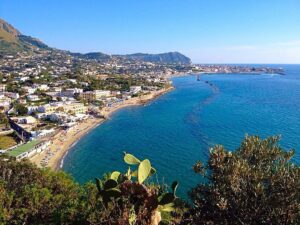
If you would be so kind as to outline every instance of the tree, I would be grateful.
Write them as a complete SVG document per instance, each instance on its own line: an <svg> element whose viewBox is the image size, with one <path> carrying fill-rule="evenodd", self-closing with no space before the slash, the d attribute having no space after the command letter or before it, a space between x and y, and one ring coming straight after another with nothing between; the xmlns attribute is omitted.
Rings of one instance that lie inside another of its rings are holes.
<svg viewBox="0 0 300 225"><path fill-rule="evenodd" d="M197 162L194 166L194 171L202 176L206 179L195 187L190 193L194 206L186 216L186 218L182 224L299 224L300 220L300 214L299 210L300 202L300 167L295 165L290 161L294 153L293 150L287 152L278 146L279 137L272 137L262 140L256 136L246 137L239 148L234 152L226 151L223 146L215 146L210 152L209 162L205 167L201 162Z"/></svg>
<svg viewBox="0 0 300 225"><path fill-rule="evenodd" d="M70 178L69 176L62 172L57 173L46 170L41 170L32 164L26 161L18 162L12 159L8 160L0 157L0 169L2 172L0 176L0 224L7 224L11 225L26 224L84 224L84 218L79 216L81 211L80 201L80 197L83 197L82 193L83 189Z"/></svg>
<svg viewBox="0 0 300 225"><path fill-rule="evenodd" d="M0 224L16 225L23 224L45 225L43 224L88 225L104 224L109 225L145 225L152 224L154 225L167 215L166 219L164 224L173 224L176 219L178 222L178 213L175 217L169 213L177 205L175 193L178 183L176 182L172 184L171 192L167 192L165 187L146 182L155 172L148 159L140 160L129 154L124 154L124 161L131 166L124 174L116 171L108 174L101 179L96 179L96 184L90 182L82 186L73 181L71 177L63 172L55 172L48 169L40 169L26 160L19 161L0 155ZM130 171L134 166L136 170ZM160 218L159 210L162 214Z"/></svg>
<svg viewBox="0 0 300 225"><path fill-rule="evenodd" d="M16 112L19 114L17 115L23 116L27 114L28 112L28 108L21 104L15 104L15 107L14 105Z"/></svg>
<svg viewBox="0 0 300 225"><path fill-rule="evenodd" d="M9 127L9 121L6 115L4 114L6 113L0 113L0 125L3 124L6 128Z"/></svg>

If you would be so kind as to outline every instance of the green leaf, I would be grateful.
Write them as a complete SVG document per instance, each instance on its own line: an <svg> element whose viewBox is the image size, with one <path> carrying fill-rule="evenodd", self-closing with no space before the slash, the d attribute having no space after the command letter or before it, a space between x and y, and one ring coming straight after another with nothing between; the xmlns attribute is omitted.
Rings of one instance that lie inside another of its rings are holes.
<svg viewBox="0 0 300 225"><path fill-rule="evenodd" d="M138 182L141 184L147 179L150 173L151 169L151 164L149 160L148 159L144 159L146 160L143 160L140 164L138 168Z"/></svg>
<svg viewBox="0 0 300 225"><path fill-rule="evenodd" d="M119 176L120 176L121 173L117 171L115 171L111 174L110 178L116 181L117 181Z"/></svg>
<svg viewBox="0 0 300 225"><path fill-rule="evenodd" d="M158 207L158 211L163 212L170 212L174 211L174 203L169 203L171 204L159 205Z"/></svg>
<svg viewBox="0 0 300 225"><path fill-rule="evenodd" d="M104 184L104 189L106 190L117 187L118 184L117 181L116 181L112 179L108 179Z"/></svg>
<svg viewBox="0 0 300 225"><path fill-rule="evenodd" d="M175 197L173 193L164 193L161 197L160 202L159 200L159 205L164 205L172 203L175 199Z"/></svg>
<svg viewBox="0 0 300 225"><path fill-rule="evenodd" d="M137 177L138 175L138 171L136 170L132 172L131 175L133 177Z"/></svg>
<svg viewBox="0 0 300 225"><path fill-rule="evenodd" d="M124 158L124 160L127 164L132 165L136 165L140 163L140 160L131 154L129 154L125 153Z"/></svg>

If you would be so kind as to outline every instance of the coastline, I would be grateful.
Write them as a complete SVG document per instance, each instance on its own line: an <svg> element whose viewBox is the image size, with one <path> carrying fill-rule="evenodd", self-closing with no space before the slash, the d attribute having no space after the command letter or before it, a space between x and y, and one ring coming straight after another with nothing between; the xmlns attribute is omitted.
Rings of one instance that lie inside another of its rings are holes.
<svg viewBox="0 0 300 225"><path fill-rule="evenodd" d="M46 167L56 171L61 169L63 165L63 162L70 149L83 137L102 123L108 119L109 119L111 114L125 107L141 105L145 104L170 91L174 89L173 85L171 87L162 89L158 91L151 92L148 94L137 97L132 98L125 101L112 107L106 107L101 110L101 114L102 114L104 118L96 118L92 117L87 119L84 121L79 123L67 131L63 130L59 131L57 134L50 138L51 143L49 149L42 152L28 159L39 167L44 167L43 162L47 159L47 163Z"/></svg>

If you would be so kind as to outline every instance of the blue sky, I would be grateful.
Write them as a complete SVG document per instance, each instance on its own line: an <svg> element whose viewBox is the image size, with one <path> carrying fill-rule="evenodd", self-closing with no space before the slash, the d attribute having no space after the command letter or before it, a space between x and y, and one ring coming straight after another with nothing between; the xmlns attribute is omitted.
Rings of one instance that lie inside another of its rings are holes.
<svg viewBox="0 0 300 225"><path fill-rule="evenodd" d="M141 52L156 53L171 51L178 51L192 58L193 63L300 63L300 0L294 0L85 0L0 0L0 17L9 22L23 33L38 38L53 47L79 52L99 51L112 54L121 54Z"/></svg>

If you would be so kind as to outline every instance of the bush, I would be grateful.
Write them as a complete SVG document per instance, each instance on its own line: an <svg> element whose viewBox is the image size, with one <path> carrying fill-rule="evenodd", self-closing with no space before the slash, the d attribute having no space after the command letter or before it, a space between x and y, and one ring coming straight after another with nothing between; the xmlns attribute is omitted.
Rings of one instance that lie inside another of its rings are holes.
<svg viewBox="0 0 300 225"><path fill-rule="evenodd" d="M82 188L74 182L69 176L62 172L54 172L47 170L41 170L27 161L18 162L11 159L7 161L2 158L0 162L0 224L76 224L72 222L77 220L77 212L80 206L80 201Z"/></svg>
<svg viewBox="0 0 300 225"><path fill-rule="evenodd" d="M194 171L204 177L205 181L198 184L190 193L193 205L189 207L175 195L178 183L174 182L170 188L149 182L155 171L148 159L140 160L129 154L125 154L124 161L131 166L125 173L115 171L105 176L101 179L96 179L96 184L91 182L83 186L75 183L71 177L62 172L54 172L47 169L39 169L34 165L25 160L18 162L10 158L0 157L0 224L17 225L22 224L43 225L41 224L88 225L104 224L109 225L188 224L195 225L206 224L299 224L300 218L299 208L300 204L300 168L291 162L294 151L285 152L278 145L278 136L262 140L257 137L246 137L239 148L234 152L226 151L223 146L215 146L211 151L207 166L198 161L194 167Z"/></svg>
<svg viewBox="0 0 300 225"><path fill-rule="evenodd" d="M68 224L72 225L107 224L115 225L136 224L151 224L155 225L154 220L160 220L159 210L166 213L162 214L166 217L167 224L174 223L178 216L174 217L170 213L176 206L172 203L175 199L175 192L177 185L173 186L173 192L167 193L159 185L147 184L142 184L151 174L144 170L138 172L139 179L135 181L128 176L135 176L131 173L121 174L115 172L101 179L97 179L97 185L90 182L83 186L74 182L71 177L62 172L54 172L47 169L40 169L26 160L18 162L11 158L7 158L1 157L0 162L0 224L7 224L11 225L28 224L36 225L49 224ZM151 164L146 164L146 171L148 167Z"/></svg>
<svg viewBox="0 0 300 225"><path fill-rule="evenodd" d="M17 143L14 137L10 135L6 135L8 136L0 136L0 150L6 149L12 147L12 146L17 145Z"/></svg>
<svg viewBox="0 0 300 225"><path fill-rule="evenodd" d="M16 111L19 116L22 116L27 115L28 111L27 107L21 104L15 104L15 106L14 106Z"/></svg>
<svg viewBox="0 0 300 225"><path fill-rule="evenodd" d="M195 172L202 175L206 180L193 189L190 193L194 206L189 212L182 224L300 224L300 167L296 166L290 161L294 153L294 150L287 152L281 149L278 145L278 137L272 137L262 140L258 137L246 137L239 148L234 152L226 151L223 146L215 146L210 152L210 157L207 166L198 161L194 167Z"/></svg>

